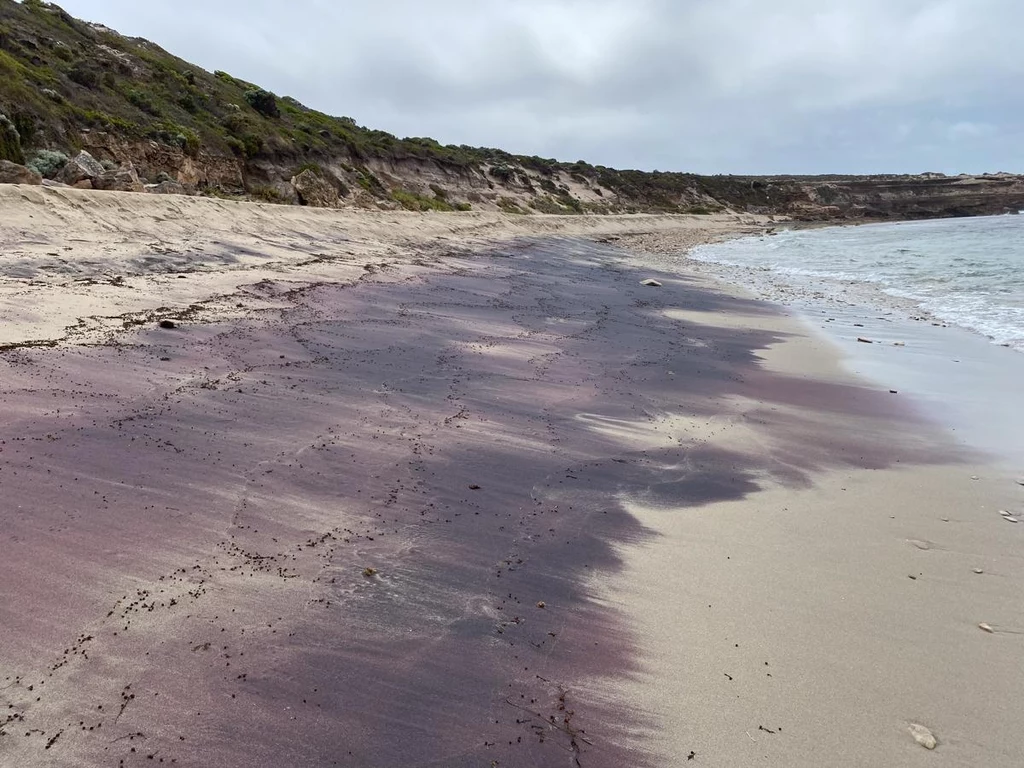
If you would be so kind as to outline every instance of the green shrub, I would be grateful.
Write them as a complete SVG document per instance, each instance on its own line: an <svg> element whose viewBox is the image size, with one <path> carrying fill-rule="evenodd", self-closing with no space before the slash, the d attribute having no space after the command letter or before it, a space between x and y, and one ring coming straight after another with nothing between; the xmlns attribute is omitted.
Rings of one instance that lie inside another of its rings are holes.
<svg viewBox="0 0 1024 768"><path fill-rule="evenodd" d="M200 137L193 131L187 127L168 122L162 122L151 127L147 132L148 136L170 146L176 146L191 156L197 156L201 145Z"/></svg>
<svg viewBox="0 0 1024 768"><path fill-rule="evenodd" d="M507 183L513 179L515 175L515 170L507 165L496 165L490 169L489 174L500 181Z"/></svg>
<svg viewBox="0 0 1024 768"><path fill-rule="evenodd" d="M257 186L249 189L249 195L255 200L273 204L287 204L289 201L276 189L270 186Z"/></svg>
<svg viewBox="0 0 1024 768"><path fill-rule="evenodd" d="M108 129L118 130L124 133L134 134L139 131L138 125L128 120L118 117L96 110L82 110L79 114L87 124Z"/></svg>
<svg viewBox="0 0 1024 768"><path fill-rule="evenodd" d="M318 163L312 162L305 162L297 167L292 173L292 177L297 176L308 170L321 177L325 176L324 170Z"/></svg>
<svg viewBox="0 0 1024 768"><path fill-rule="evenodd" d="M178 97L178 105L191 114L196 114L199 110L199 103L193 93L187 92Z"/></svg>
<svg viewBox="0 0 1024 768"><path fill-rule="evenodd" d="M497 202L499 209L506 213L517 214L525 214L529 212L519 206L517 202L512 198L506 197L500 197Z"/></svg>
<svg viewBox="0 0 1024 768"><path fill-rule="evenodd" d="M376 176L366 168L360 168L357 172L356 182L366 191L376 197L385 198L389 196L387 191Z"/></svg>
<svg viewBox="0 0 1024 768"><path fill-rule="evenodd" d="M43 178L53 178L66 164L70 158L64 152L43 149L35 152L25 165L37 171Z"/></svg>
<svg viewBox="0 0 1024 768"><path fill-rule="evenodd" d="M67 73L69 79L78 84L90 89L95 89L99 87L101 79L101 73L91 62L83 61L77 61Z"/></svg>
<svg viewBox="0 0 1024 768"><path fill-rule="evenodd" d="M20 164L24 162L24 157L21 142L21 137L14 123L4 114L0 112L0 159L7 160Z"/></svg>
<svg viewBox="0 0 1024 768"><path fill-rule="evenodd" d="M271 92L261 89L251 89L244 92L244 97L247 103L256 111L266 117L273 118L280 118L280 110L277 104L276 96Z"/></svg>
<svg viewBox="0 0 1024 768"><path fill-rule="evenodd" d="M398 189L391 192L392 199L401 204L405 209L413 211L444 211L446 212L454 210L450 204L443 200L436 198L429 198L412 193L405 190Z"/></svg>
<svg viewBox="0 0 1024 768"><path fill-rule="evenodd" d="M454 207L456 211L464 212L472 210L472 205L467 202L459 202L454 204Z"/></svg>
<svg viewBox="0 0 1024 768"><path fill-rule="evenodd" d="M125 95L129 102L141 110L153 116L161 116L161 110L153 101L150 95L142 91L135 89L128 91Z"/></svg>

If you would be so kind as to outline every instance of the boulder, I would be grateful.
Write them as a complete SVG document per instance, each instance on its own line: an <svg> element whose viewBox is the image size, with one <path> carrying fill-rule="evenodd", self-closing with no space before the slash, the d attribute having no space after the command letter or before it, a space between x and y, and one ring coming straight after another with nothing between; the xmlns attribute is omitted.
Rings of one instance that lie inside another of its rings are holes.
<svg viewBox="0 0 1024 768"><path fill-rule="evenodd" d="M11 184L18 184L39 185L43 182L41 175L31 169L7 160L0 160L0 183Z"/></svg>
<svg viewBox="0 0 1024 768"><path fill-rule="evenodd" d="M105 171L98 177L93 179L93 186L97 189L111 191L141 192L145 189L139 178L135 169L130 162L118 168Z"/></svg>
<svg viewBox="0 0 1024 768"><path fill-rule="evenodd" d="M47 187L56 188L69 188L69 185L61 183L51 179L43 178L42 181L42 185Z"/></svg>
<svg viewBox="0 0 1024 768"><path fill-rule="evenodd" d="M186 191L183 185L174 180L165 180L155 184L150 184L145 187L146 191L155 194L168 194L185 195Z"/></svg>
<svg viewBox="0 0 1024 768"><path fill-rule="evenodd" d="M73 158L69 160L57 177L58 181L69 185L78 187L80 182L86 181L90 182L88 189L94 186L91 182L105 173L105 169L100 162L87 152L83 150Z"/></svg>
<svg viewBox="0 0 1024 768"><path fill-rule="evenodd" d="M315 207L328 208L339 207L340 199L337 189L327 180L310 168L291 178L291 183L298 197L300 204Z"/></svg>

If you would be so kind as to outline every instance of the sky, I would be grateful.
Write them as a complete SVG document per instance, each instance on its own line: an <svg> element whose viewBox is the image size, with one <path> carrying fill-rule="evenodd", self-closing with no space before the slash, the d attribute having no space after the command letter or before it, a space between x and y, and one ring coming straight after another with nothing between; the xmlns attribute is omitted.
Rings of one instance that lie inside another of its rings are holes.
<svg viewBox="0 0 1024 768"><path fill-rule="evenodd" d="M59 0L68 13L156 43L176 55L209 70L222 70L332 115L344 116L400 136L431 136L443 143L498 147L513 152L625 168L706 173L1024 172L1024 32L1024 3L1019 0L450 0L286 0Z"/></svg>

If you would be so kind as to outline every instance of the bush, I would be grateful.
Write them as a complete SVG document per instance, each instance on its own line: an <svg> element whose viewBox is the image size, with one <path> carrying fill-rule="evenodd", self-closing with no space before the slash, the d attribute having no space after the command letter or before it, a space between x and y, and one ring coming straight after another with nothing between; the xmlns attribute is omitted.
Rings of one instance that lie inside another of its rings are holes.
<svg viewBox="0 0 1024 768"><path fill-rule="evenodd" d="M245 92L244 97L247 103L256 111L265 117L274 118L280 117L280 112L275 95L263 89L252 89Z"/></svg>
<svg viewBox="0 0 1024 768"><path fill-rule="evenodd" d="M508 182L514 178L515 174L514 169L506 165L497 165L490 169L489 174L493 177L503 182Z"/></svg>
<svg viewBox="0 0 1024 768"><path fill-rule="evenodd" d="M156 125L149 129L148 136L170 146L176 146L186 153L194 157L198 154L201 144L200 137L189 128L168 122L164 122Z"/></svg>
<svg viewBox="0 0 1024 768"><path fill-rule="evenodd" d="M24 157L21 144L21 137L14 123L5 115L0 112L0 159L7 160L20 164L24 162Z"/></svg>
<svg viewBox="0 0 1024 768"><path fill-rule="evenodd" d="M91 63L84 61L80 61L75 63L68 72L69 79L78 84L90 89L95 89L100 86L101 74Z"/></svg>
<svg viewBox="0 0 1024 768"><path fill-rule="evenodd" d="M413 211L452 211L453 207L445 201L437 198L429 198L399 189L392 192L392 199L401 204L405 209Z"/></svg>
<svg viewBox="0 0 1024 768"><path fill-rule="evenodd" d="M249 190L249 196L255 200L273 204L287 204L289 201L276 189L270 186L256 186Z"/></svg>
<svg viewBox="0 0 1024 768"><path fill-rule="evenodd" d="M521 208L513 198L505 197L500 197L497 202L498 207L504 212L515 214L525 214L529 212Z"/></svg>
<svg viewBox="0 0 1024 768"><path fill-rule="evenodd" d="M141 110L153 116L158 116L162 113L159 108L153 101L150 95L144 92L134 89L129 91L125 95L129 102Z"/></svg>
<svg viewBox="0 0 1024 768"><path fill-rule="evenodd" d="M67 155L59 151L47 150L43 149L36 152L32 158L28 160L27 166L33 169L45 178L53 178L66 164L70 158Z"/></svg>
<svg viewBox="0 0 1024 768"><path fill-rule="evenodd" d="M389 197L387 191L376 176L366 168L360 168L356 178L358 184L366 191L376 197L383 198Z"/></svg>
<svg viewBox="0 0 1024 768"><path fill-rule="evenodd" d="M323 169L320 165L314 162L307 162L300 165L291 173L292 177L297 176L308 170L317 175L323 177L325 176Z"/></svg>

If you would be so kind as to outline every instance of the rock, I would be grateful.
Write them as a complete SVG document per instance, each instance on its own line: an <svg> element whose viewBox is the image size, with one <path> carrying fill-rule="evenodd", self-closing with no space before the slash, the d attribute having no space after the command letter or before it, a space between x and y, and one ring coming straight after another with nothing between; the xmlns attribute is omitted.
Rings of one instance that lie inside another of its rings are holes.
<svg viewBox="0 0 1024 768"><path fill-rule="evenodd" d="M108 191L141 192L146 189L141 182L134 167L130 162L118 168L104 171L99 177L93 179L93 184L96 189Z"/></svg>
<svg viewBox="0 0 1024 768"><path fill-rule="evenodd" d="M89 179L83 179L71 185L72 188L80 189L85 190L90 190L94 189L93 182Z"/></svg>
<svg viewBox="0 0 1024 768"><path fill-rule="evenodd" d="M641 285L648 287L662 287L662 283L656 280L652 279L648 279L641 281Z"/></svg>
<svg viewBox="0 0 1024 768"><path fill-rule="evenodd" d="M904 342L894 342L893 346L900 347L904 347L906 346Z"/></svg>
<svg viewBox="0 0 1024 768"><path fill-rule="evenodd" d="M83 150L73 158L69 160L57 177L57 181L76 187L81 181L90 181L103 175L105 170L101 163L90 154Z"/></svg>
<svg viewBox="0 0 1024 768"><path fill-rule="evenodd" d="M930 544L924 541L911 539L907 541L915 547L921 550L930 550Z"/></svg>
<svg viewBox="0 0 1024 768"><path fill-rule="evenodd" d="M166 319L159 321L159 327L163 329L173 329L177 327L177 324L171 320Z"/></svg>
<svg viewBox="0 0 1024 768"><path fill-rule="evenodd" d="M1007 516L1003 518L1008 522L1013 523L1017 523L1019 522L1018 518L1011 516Z"/></svg>
<svg viewBox="0 0 1024 768"><path fill-rule="evenodd" d="M13 184L40 185L43 181L41 175L31 169L7 160L0 160L0 183Z"/></svg>
<svg viewBox="0 0 1024 768"><path fill-rule="evenodd" d="M57 188L70 188L69 185L50 179L42 178L42 185L46 187Z"/></svg>
<svg viewBox="0 0 1024 768"><path fill-rule="evenodd" d="M979 568L975 568L971 570L973 571L972 572L979 575L984 573L983 569Z"/></svg>
<svg viewBox="0 0 1024 768"><path fill-rule="evenodd" d="M1007 510L999 510L999 514L1003 516L1003 517L1007 517L1011 516L1011 513Z"/></svg>
<svg viewBox="0 0 1024 768"><path fill-rule="evenodd" d="M871 340L863 337L857 337L857 341L863 343L871 344L875 343Z"/></svg>
<svg viewBox="0 0 1024 768"><path fill-rule="evenodd" d="M993 627L986 623L981 623L977 626L986 633L994 633L995 631Z"/></svg>
<svg viewBox="0 0 1024 768"><path fill-rule="evenodd" d="M306 169L291 179L291 183L297 195L301 205L324 208L334 208L339 206L340 200L337 189L327 180L312 169Z"/></svg>
<svg viewBox="0 0 1024 768"><path fill-rule="evenodd" d="M165 180L155 184L150 184L145 186L146 191L155 194L170 194L183 195L187 194L185 187L175 180Z"/></svg>
<svg viewBox="0 0 1024 768"><path fill-rule="evenodd" d="M971 480L976 481L980 480L980 477L975 475L971 475Z"/></svg>
<svg viewBox="0 0 1024 768"><path fill-rule="evenodd" d="M937 741L931 730L922 725L913 723L909 726L909 730L915 742L929 750L934 750L937 745Z"/></svg>

